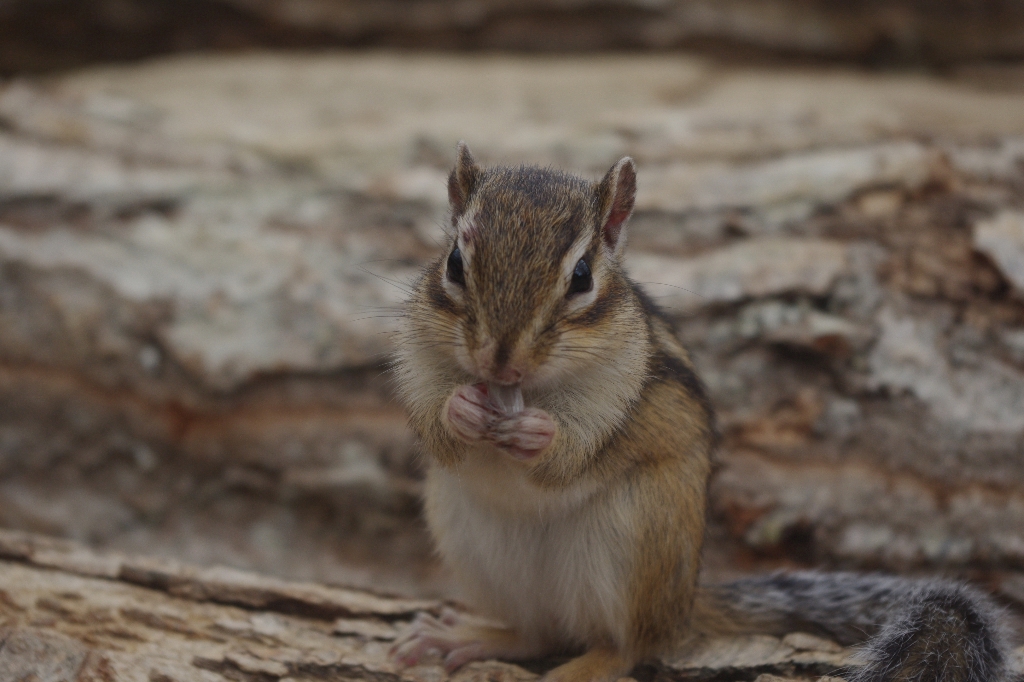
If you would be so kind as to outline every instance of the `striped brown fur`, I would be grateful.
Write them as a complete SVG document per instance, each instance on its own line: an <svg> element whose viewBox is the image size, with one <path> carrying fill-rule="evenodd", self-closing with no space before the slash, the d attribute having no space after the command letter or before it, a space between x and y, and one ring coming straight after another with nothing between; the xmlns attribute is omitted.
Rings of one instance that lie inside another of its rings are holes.
<svg viewBox="0 0 1024 682"><path fill-rule="evenodd" d="M597 183L551 169L528 166L482 169L462 144L448 184L453 214L448 252L426 269L408 304L404 334L396 368L402 395L428 460L425 514L443 559L473 605L506 626L473 626L451 613L439 619L423 615L393 649L400 662L415 663L432 648L443 652L449 670L484 657L522 658L557 652L584 653L547 674L548 681L614 680L645 659L683 647L701 637L742 632L818 631L852 644L863 633L875 635L863 653L866 665L847 674L863 682L887 680L993 682L1005 676L1005 643L996 613L981 596L962 586L843 574L783 574L710 588L698 588L699 560L705 529L706 490L717 434L710 400L670 322L622 269L625 225L633 206L636 176L632 160L622 159ZM498 395L520 395L525 406L517 411L502 405Z"/></svg>

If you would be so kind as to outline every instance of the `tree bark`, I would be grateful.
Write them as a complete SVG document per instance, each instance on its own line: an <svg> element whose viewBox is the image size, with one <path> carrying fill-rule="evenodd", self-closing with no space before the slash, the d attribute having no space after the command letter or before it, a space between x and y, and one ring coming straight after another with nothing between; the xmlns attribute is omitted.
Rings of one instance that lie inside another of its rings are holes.
<svg viewBox="0 0 1024 682"><path fill-rule="evenodd" d="M822 0L667 0L655 3L642 0L593 0L512 2L508 0L433 0L364 2L336 0L125 0L113 5L100 0L0 1L0 73L65 69L99 61L132 60L181 51L243 50L257 48L393 48L443 50L502 50L563 53L629 49L666 50L685 48L741 58L774 59L792 57L841 59L874 65L910 64L944 67L969 60L1019 58L1024 52L1024 10L1013 0L958 2L896 0L883 4L859 0L839 4Z"/></svg>
<svg viewBox="0 0 1024 682"><path fill-rule="evenodd" d="M370 682L439 682L448 679L438 658L404 670L388 660L388 645L418 611L439 612L442 603L388 597L361 591L286 581L230 569L193 567L169 561L95 553L74 543L0 530L0 679L11 682L215 682L219 681L272 682L363 680ZM749 681L760 674L821 675L847 663L848 653L832 642L796 632L783 638L759 636L713 641L683 657L651 663L645 670L662 680L704 679ZM472 663L450 677L454 680L530 682L555 662L533 661L525 667L505 662Z"/></svg>
<svg viewBox="0 0 1024 682"><path fill-rule="evenodd" d="M438 594L445 590L418 520L419 466L413 440L385 372L407 284L444 245L445 181L457 139L467 139L482 162L551 164L597 177L626 153L637 160L639 192L629 231L628 270L673 316L719 411L724 443L713 493L712 570L792 563L980 574L996 583L1015 584L1024 563L1024 210L1024 93L914 74L866 74L837 69L742 68L673 55L570 58L262 54L231 58L200 56L5 83L0 101L0 525L86 540L100 546L254 569L279 575Z"/></svg>

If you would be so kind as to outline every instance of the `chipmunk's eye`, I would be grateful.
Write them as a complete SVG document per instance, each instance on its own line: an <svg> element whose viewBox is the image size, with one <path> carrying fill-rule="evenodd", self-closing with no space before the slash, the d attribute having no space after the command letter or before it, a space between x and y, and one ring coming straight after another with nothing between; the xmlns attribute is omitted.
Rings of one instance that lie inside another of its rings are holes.
<svg viewBox="0 0 1024 682"><path fill-rule="evenodd" d="M566 297L579 293L590 291L592 287L592 279L590 267L584 259L580 259L574 269L568 292Z"/></svg>
<svg viewBox="0 0 1024 682"><path fill-rule="evenodd" d="M460 249L456 246L450 254L447 260L447 276L449 280L461 286L465 286L465 282L462 255Z"/></svg>

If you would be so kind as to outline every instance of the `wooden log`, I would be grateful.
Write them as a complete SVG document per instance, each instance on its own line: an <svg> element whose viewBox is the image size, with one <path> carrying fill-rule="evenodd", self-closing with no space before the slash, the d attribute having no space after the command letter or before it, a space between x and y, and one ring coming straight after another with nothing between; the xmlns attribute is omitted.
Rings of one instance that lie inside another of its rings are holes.
<svg viewBox="0 0 1024 682"><path fill-rule="evenodd" d="M441 602L412 600L335 587L287 581L231 569L190 566L171 561L97 553L75 543L9 531L0 531L0 679L8 682L220 682L224 680L275 682L362 680L369 682L443 682L448 679L437 658L407 670L395 666L387 656L389 644L418 611L439 612ZM849 662L849 653L834 643L800 632L781 637L755 636L712 641L687 654L646 665L637 673L663 680L751 680L764 673L787 677L825 674ZM533 661L524 665L491 661L471 664L450 676L453 681L531 682L556 661Z"/></svg>
<svg viewBox="0 0 1024 682"><path fill-rule="evenodd" d="M727 549L719 567L778 561L940 572L1017 571L1024 562L1024 445L1024 221L1024 94L930 76L729 65L678 55L632 55L597 59L365 54L256 54L243 57L197 56L0 83L0 525L83 539L102 546L306 578L443 593L418 518L419 472L414 441L387 384L386 369L404 286L444 243L445 179L456 140L466 138L484 163L542 163L597 175L623 154L633 155L641 172L627 265L651 295L669 309L720 414L723 463L713 487L714 548Z"/></svg>
<svg viewBox="0 0 1024 682"><path fill-rule="evenodd" d="M234 0L122 0L115 8L98 0L83 0L56 8L26 0L5 0L0 6L0 73L22 70L50 70L110 59L128 60L181 51L296 47L516 50L566 53L634 49L657 50L687 48L750 58L802 55L885 65L909 63L945 67L966 60L1003 60L1024 54L1021 7L1009 0L948 3L895 0L884 7L862 0L838 4L820 0L665 0L656 4L639 0L577 0L570 5L552 0L535 0L526 4L502 0L481 0L468 6L453 0L418 0L412 13L401 0L386 0L368 5L324 0Z"/></svg>

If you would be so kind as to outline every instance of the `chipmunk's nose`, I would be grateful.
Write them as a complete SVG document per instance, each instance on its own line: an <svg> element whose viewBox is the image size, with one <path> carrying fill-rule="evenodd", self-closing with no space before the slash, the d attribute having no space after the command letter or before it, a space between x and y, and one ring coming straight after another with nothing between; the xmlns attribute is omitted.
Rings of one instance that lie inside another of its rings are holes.
<svg viewBox="0 0 1024 682"><path fill-rule="evenodd" d="M474 360L481 378L501 384L511 385L521 383L525 374L525 366L516 353L511 342L503 341L497 341L488 337L478 348L474 354Z"/></svg>
<svg viewBox="0 0 1024 682"><path fill-rule="evenodd" d="M492 373L493 380L501 384L505 384L510 385L522 383L523 374L522 370L518 368L506 365L502 368Z"/></svg>

